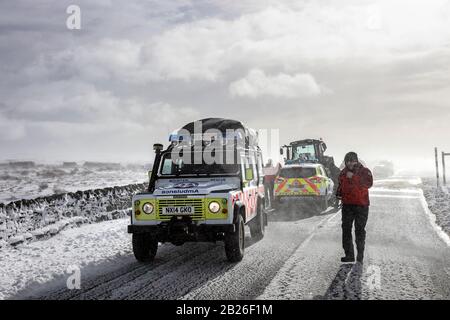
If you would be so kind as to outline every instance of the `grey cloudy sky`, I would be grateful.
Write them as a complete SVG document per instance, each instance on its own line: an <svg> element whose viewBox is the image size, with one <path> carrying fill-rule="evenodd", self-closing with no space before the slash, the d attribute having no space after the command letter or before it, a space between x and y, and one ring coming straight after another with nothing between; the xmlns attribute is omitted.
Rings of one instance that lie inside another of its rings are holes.
<svg viewBox="0 0 450 320"><path fill-rule="evenodd" d="M388 158L411 165L432 165L433 146L450 149L450 2L446 0L371 1L367 0L319 1L227 1L223 0L125 1L112 0L80 1L21 0L0 2L0 147L2 159L139 161L152 159L151 145L155 142L167 142L168 133L188 121L211 116L238 118L254 128L276 128L280 130L281 143L308 137L323 137L338 162L349 149L355 150L368 160ZM81 30L68 30L66 9L71 3L81 7Z"/></svg>

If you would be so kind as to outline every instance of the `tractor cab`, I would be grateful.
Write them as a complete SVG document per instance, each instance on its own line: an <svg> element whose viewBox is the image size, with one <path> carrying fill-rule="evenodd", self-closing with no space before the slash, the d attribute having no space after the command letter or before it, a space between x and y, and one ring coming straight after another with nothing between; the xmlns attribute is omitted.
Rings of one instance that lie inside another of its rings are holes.
<svg viewBox="0 0 450 320"><path fill-rule="evenodd" d="M312 139L305 139L303 140L295 141L290 143L289 145L285 145L280 149L280 153L284 156L284 150L286 150L286 156L285 160L286 164L301 163L310 162L315 163L322 163L324 160L324 153L326 149L326 144L322 140Z"/></svg>

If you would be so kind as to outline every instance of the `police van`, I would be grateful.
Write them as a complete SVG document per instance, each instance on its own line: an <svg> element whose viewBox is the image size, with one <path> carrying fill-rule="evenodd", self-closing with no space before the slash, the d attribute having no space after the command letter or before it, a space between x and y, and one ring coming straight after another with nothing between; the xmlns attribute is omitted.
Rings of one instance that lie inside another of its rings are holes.
<svg viewBox="0 0 450 320"><path fill-rule="evenodd" d="M263 238L268 218L264 209L265 203L262 165L263 161L256 131L246 128L240 121L218 118L207 118L190 123L170 135L168 147L164 150L161 144L154 144L155 158L147 191L133 195L131 222L127 231L132 234L132 244L135 257L140 261L151 261L156 255L159 243L169 242L175 245L181 245L189 241L223 241L227 259L232 262L240 261L244 257L245 239L245 225L249 225L252 238Z"/></svg>

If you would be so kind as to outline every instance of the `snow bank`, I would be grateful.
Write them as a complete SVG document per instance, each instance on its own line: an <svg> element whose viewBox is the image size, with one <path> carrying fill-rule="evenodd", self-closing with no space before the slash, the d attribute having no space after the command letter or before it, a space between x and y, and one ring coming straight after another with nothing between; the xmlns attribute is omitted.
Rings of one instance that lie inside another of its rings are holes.
<svg viewBox="0 0 450 320"><path fill-rule="evenodd" d="M80 267L81 287L85 287L89 278L94 275L103 275L127 265L136 263L131 250L131 240L126 228L129 219L112 220L65 230L59 234L45 241L36 241L28 243L23 243L14 247L9 246L0 249L0 271L0 299L23 299L32 297L41 292L52 291L65 286L68 278L73 272L68 269L72 266Z"/></svg>
<svg viewBox="0 0 450 320"><path fill-rule="evenodd" d="M436 223L450 236L450 194L449 192L450 186L437 188L435 179L423 179L423 183L422 187L428 206L430 210L436 217Z"/></svg>
<svg viewBox="0 0 450 320"><path fill-rule="evenodd" d="M132 195L145 189L146 184L131 184L133 185L111 187L107 188L75 192L37 198L32 200L21 200L5 204L0 204L0 248L7 245L16 245L25 241L50 237L71 226L123 218L129 215Z"/></svg>

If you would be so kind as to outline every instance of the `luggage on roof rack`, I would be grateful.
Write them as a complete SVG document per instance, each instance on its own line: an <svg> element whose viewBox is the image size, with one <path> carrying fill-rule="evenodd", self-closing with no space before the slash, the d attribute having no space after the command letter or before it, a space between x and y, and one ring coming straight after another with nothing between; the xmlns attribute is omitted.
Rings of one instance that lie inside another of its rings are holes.
<svg viewBox="0 0 450 320"><path fill-rule="evenodd" d="M200 140L204 142L211 142L219 139L225 144L229 144L235 142L245 142L245 148L257 148L258 144L258 133L253 129L248 128L243 125L242 122L234 120L221 118L206 118L189 123L172 133L169 137L169 141L175 144L182 142L188 142L193 143L196 141Z"/></svg>

